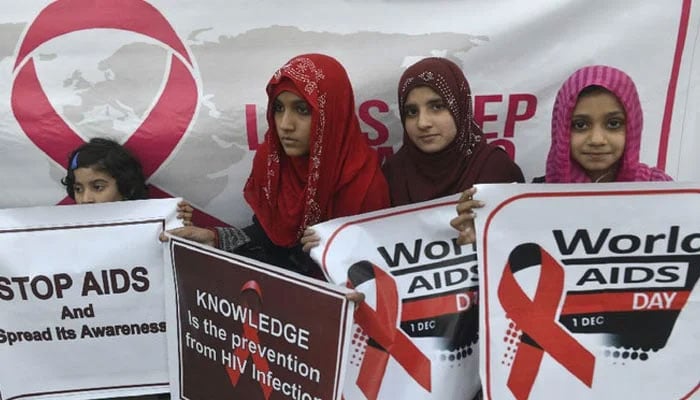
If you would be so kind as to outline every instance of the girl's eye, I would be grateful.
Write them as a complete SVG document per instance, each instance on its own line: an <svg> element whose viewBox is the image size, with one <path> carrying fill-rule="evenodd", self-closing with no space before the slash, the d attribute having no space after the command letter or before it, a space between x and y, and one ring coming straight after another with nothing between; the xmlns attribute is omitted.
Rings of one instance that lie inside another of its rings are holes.
<svg viewBox="0 0 700 400"><path fill-rule="evenodd" d="M440 111L446 108L444 104L445 103L433 103L431 106L433 110L438 111Z"/></svg>
<svg viewBox="0 0 700 400"><path fill-rule="evenodd" d="M418 112L417 108L415 107L405 107L404 113L406 116L407 117L413 117L417 116Z"/></svg>
<svg viewBox="0 0 700 400"><path fill-rule="evenodd" d="M309 105L306 103L298 103L296 109L297 113L298 113L301 115L310 115L311 113Z"/></svg>
<svg viewBox="0 0 700 400"><path fill-rule="evenodd" d="M81 193L82 191L82 186L77 186L77 185L73 187L74 194L75 193Z"/></svg>
<svg viewBox="0 0 700 400"><path fill-rule="evenodd" d="M106 185L102 184L95 184L94 186L93 184L93 189L97 192L103 191L106 187Z"/></svg>
<svg viewBox="0 0 700 400"><path fill-rule="evenodd" d="M624 127L624 121L620 119L615 118L610 120L609 120L607 124L608 129L616 130L621 128Z"/></svg>
<svg viewBox="0 0 700 400"><path fill-rule="evenodd" d="M284 111L284 107L280 102L276 101L273 104L273 111L276 113L282 112Z"/></svg>
<svg viewBox="0 0 700 400"><path fill-rule="evenodd" d="M586 120L580 119L574 119L571 124L571 128L576 131L580 131L584 130L588 128L588 123Z"/></svg>

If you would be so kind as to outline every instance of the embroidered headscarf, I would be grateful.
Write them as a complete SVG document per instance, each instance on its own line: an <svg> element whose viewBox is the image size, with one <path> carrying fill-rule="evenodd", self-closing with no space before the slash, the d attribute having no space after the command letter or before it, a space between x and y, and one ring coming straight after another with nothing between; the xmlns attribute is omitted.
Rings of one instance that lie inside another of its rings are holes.
<svg viewBox="0 0 700 400"><path fill-rule="evenodd" d="M387 185L379 167L378 155L369 145L366 138L361 132L355 111L354 96L347 73L340 63L331 57L319 54L308 54L295 57L275 72L267 86L268 100L267 118L269 127L262 143L255 154L252 170L244 189L244 196L271 241L279 246L290 247L296 245L306 227L333 218L352 215L387 207L389 203ZM274 101L278 94L286 89L305 99L311 109L311 127L308 157L287 157L280 142L274 119Z"/></svg>
<svg viewBox="0 0 700 400"><path fill-rule="evenodd" d="M623 107L626 115L626 129L625 146L617 170L616 181L668 181L673 179L661 170L644 164L639 161L643 120L641 105L635 84L629 76L619 69L607 66L597 65L582 68L573 73L564 83L557 94L552 115L552 135L551 144L547 160L545 181L549 183L569 183L592 182L586 172L570 155L571 119L581 91L590 86L600 86L614 94Z"/></svg>
<svg viewBox="0 0 700 400"><path fill-rule="evenodd" d="M444 58L431 57L422 60L409 67L400 78L398 89L398 104L401 120L404 126L403 145L396 154L388 159L383 168L388 180L393 205L408 204L432 199L456 193L471 187L481 175L486 159L495 151L500 151L497 147L486 144L481 130L474 121L470 88L461 68L453 62ZM410 91L419 86L427 86L439 94L454 119L457 130L455 138L447 147L437 153L424 153L413 143L405 129L405 104ZM522 174L517 166L508 160L505 153L506 163L498 163L495 168L517 169L517 173L522 181ZM492 171L496 177L503 171Z"/></svg>

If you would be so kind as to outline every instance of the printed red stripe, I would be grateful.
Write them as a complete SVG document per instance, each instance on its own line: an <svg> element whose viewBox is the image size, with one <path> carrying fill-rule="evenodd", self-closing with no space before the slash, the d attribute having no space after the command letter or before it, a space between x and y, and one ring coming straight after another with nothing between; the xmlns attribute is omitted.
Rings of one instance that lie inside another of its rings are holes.
<svg viewBox="0 0 700 400"><path fill-rule="evenodd" d="M642 310L679 310L683 308L686 303L690 293L689 291L669 291L663 292L641 291L633 292L598 293L592 294L567 294L562 310L561 315L607 312L637 311ZM669 301L668 296L675 296Z"/></svg>
<svg viewBox="0 0 700 400"><path fill-rule="evenodd" d="M448 314L452 314L465 311L477 303L478 299L478 291L467 291L462 293L430 298L423 300L403 302L402 307L401 321L408 321L435 317Z"/></svg>

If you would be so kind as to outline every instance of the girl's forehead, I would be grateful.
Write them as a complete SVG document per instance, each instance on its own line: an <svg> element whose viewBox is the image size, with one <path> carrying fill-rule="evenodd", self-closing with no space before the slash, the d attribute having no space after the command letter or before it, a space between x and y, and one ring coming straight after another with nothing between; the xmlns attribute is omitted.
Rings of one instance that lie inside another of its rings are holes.
<svg viewBox="0 0 700 400"><path fill-rule="evenodd" d="M80 167L73 170L76 182L81 181L87 182L96 180L100 179L107 180L115 180L110 174L105 171L94 166L90 166L86 167Z"/></svg>
<svg viewBox="0 0 700 400"><path fill-rule="evenodd" d="M280 101L281 102L289 102L304 101L306 100L295 93L294 93L290 91L282 91L277 95L276 100Z"/></svg>
<svg viewBox="0 0 700 400"><path fill-rule="evenodd" d="M408 93L407 97L428 96L436 96L441 97L440 93L439 93L434 89L431 87L427 85L420 85L411 89Z"/></svg>
<svg viewBox="0 0 700 400"><path fill-rule="evenodd" d="M612 92L606 91L595 91L597 92L588 93L581 95L577 100L575 104L574 110L589 109L613 111L625 111L624 105L622 103Z"/></svg>

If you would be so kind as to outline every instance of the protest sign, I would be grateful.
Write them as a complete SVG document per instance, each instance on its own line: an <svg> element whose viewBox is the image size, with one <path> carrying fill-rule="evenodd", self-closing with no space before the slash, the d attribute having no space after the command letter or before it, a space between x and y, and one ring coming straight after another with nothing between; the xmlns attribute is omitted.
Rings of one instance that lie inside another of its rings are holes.
<svg viewBox="0 0 700 400"><path fill-rule="evenodd" d="M700 186L693 184L667 183L618 183L575 185L478 185L476 197L487 205L478 211L477 244L481 266L481 364L485 398L490 399L588 399L592 398L687 399L698 395L700 373L693 367L700 353L698 342L700 335L700 300L696 289L700 270Z"/></svg>
<svg viewBox="0 0 700 400"><path fill-rule="evenodd" d="M472 399L479 389L478 364L478 281L476 252L473 246L461 246L456 243L457 232L449 226L450 219L456 216L455 207L457 196L329 221L312 227L322 239L320 245L311 252L331 281L353 287L366 295L366 300L359 305L355 317L354 335L359 339L353 343L346 381L345 399Z"/></svg>
<svg viewBox="0 0 700 400"><path fill-rule="evenodd" d="M169 348L172 396L184 399L292 399L297 400L340 399L344 366L346 356L351 307L343 294L348 290L261 263L173 237L170 243L171 267L166 274L170 295L167 303L168 325L174 327L169 333Z"/></svg>
<svg viewBox="0 0 700 400"><path fill-rule="evenodd" d="M120 396L167 392L168 388L163 281L163 244L157 239L162 230L182 225L175 218L177 199L120 202L97 204L0 210L0 379L0 397L6 400L57 397L69 399L93 399Z"/></svg>

